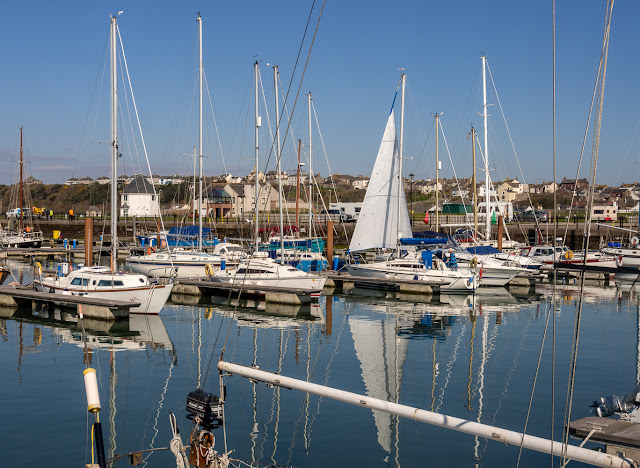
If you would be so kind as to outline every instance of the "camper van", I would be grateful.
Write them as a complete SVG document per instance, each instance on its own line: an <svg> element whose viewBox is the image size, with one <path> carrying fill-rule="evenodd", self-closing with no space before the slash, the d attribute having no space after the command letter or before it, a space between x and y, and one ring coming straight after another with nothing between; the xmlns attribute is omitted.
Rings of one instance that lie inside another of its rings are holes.
<svg viewBox="0 0 640 468"><path fill-rule="evenodd" d="M353 202L351 203L330 203L329 207L329 211L334 210L339 210L341 214L348 215L352 216L350 220L357 221L362 206L362 202Z"/></svg>

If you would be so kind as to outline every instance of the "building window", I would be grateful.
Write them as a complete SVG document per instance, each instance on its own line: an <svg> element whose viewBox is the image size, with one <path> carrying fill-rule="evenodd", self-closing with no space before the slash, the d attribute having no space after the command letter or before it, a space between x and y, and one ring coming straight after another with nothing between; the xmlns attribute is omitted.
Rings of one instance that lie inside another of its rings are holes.
<svg viewBox="0 0 640 468"><path fill-rule="evenodd" d="M155 201L155 195L152 195L151 197L151 201Z"/></svg>
<svg viewBox="0 0 640 468"><path fill-rule="evenodd" d="M263 196L262 201L263 206L266 202L266 200Z"/></svg>
<svg viewBox="0 0 640 468"><path fill-rule="evenodd" d="M128 201L128 195L123 195L123 199L125 202Z"/></svg>

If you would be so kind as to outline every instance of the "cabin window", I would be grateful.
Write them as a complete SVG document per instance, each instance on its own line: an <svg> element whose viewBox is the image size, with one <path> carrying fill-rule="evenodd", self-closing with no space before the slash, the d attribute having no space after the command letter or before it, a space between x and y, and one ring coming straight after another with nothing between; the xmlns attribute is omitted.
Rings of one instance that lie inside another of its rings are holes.
<svg viewBox="0 0 640 468"><path fill-rule="evenodd" d="M240 268L237 270L237 274L244 274L246 273L246 269L244 268Z"/></svg>
<svg viewBox="0 0 640 468"><path fill-rule="evenodd" d="M74 278L71 283L71 285L81 285L82 283L82 282L81 278Z"/></svg>
<svg viewBox="0 0 640 468"><path fill-rule="evenodd" d="M108 280L100 280L98 284L99 287L103 287L112 286L113 284L113 282Z"/></svg>
<svg viewBox="0 0 640 468"><path fill-rule="evenodd" d="M114 283L115 286L124 286L124 285L123 281L119 280L115 280Z"/></svg>

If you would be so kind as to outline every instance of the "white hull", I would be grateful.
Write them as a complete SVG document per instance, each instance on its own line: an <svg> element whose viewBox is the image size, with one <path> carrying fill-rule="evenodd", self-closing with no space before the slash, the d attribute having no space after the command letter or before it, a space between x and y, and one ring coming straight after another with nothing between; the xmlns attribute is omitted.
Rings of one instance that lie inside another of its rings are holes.
<svg viewBox="0 0 640 468"><path fill-rule="evenodd" d="M269 277L265 276L241 275L243 276L217 277L212 277L212 280L236 285L261 286L265 286L284 287L294 289L301 289L314 292L318 292L322 290L326 281L325 277L310 277L306 278L298 277Z"/></svg>
<svg viewBox="0 0 640 468"><path fill-rule="evenodd" d="M375 264L366 264L346 265L348 272L353 276L384 278L423 281L433 280L448 281L449 284L440 286L440 291L455 292L467 292L475 290L478 285L474 276L471 272L467 275L460 271L432 269L423 269L418 272L403 270L399 268L395 269L385 268L387 264L379 265Z"/></svg>
<svg viewBox="0 0 640 468"><path fill-rule="evenodd" d="M48 277L40 281L35 279L34 284L37 291L46 292L54 292L55 294L83 296L93 298L108 300L128 302L137 302L141 305L130 309L132 313L149 314L157 314L161 311L169 297L173 288L173 284L163 284L144 286L137 288L92 290L87 287L62 287L54 278Z"/></svg>
<svg viewBox="0 0 640 468"><path fill-rule="evenodd" d="M504 286L512 279L518 275L521 271L506 268L481 267L480 280L480 287L491 286L496 287Z"/></svg>
<svg viewBox="0 0 640 468"><path fill-rule="evenodd" d="M640 267L640 249L626 248L603 248L601 251L608 255L618 256L622 256L621 266L628 267Z"/></svg>

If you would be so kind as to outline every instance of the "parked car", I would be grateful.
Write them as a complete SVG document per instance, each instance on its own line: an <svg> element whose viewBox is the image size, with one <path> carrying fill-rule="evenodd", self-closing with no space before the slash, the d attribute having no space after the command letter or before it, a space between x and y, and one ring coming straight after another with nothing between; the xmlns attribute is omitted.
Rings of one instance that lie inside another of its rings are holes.
<svg viewBox="0 0 640 468"><path fill-rule="evenodd" d="M12 217L19 218L20 216L20 208L15 208L5 213L7 218L12 218L14 218ZM29 209L25 207L23 214L23 219L26 218L30 217L31 213Z"/></svg>
<svg viewBox="0 0 640 468"><path fill-rule="evenodd" d="M539 210L530 210L524 211L514 213L514 220L518 222L535 222L537 218L539 223L545 223L549 221L549 217L547 213L543 211Z"/></svg>
<svg viewBox="0 0 640 468"><path fill-rule="evenodd" d="M355 221L354 217L350 214L345 213L338 209L330 209L328 210L324 210L320 213L319 218L320 222L325 222L329 220L336 222L341 222L346 223Z"/></svg>

